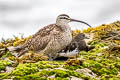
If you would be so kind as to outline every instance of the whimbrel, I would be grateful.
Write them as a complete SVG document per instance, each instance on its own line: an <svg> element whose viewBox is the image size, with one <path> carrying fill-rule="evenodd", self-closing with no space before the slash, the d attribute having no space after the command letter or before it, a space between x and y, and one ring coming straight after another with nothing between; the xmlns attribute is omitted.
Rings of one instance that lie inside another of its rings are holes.
<svg viewBox="0 0 120 80"><path fill-rule="evenodd" d="M48 56L50 60L51 59L57 58L56 57L58 52L65 48L72 40L72 32L70 26L69 27L68 23L73 21L78 22L84 23L85 24L89 26L90 28L91 26L85 22L73 19L71 19L68 15L64 14L62 14L58 16L56 20L56 23L55 24L51 24L47 26L46 26L38 31L37 33L32 36L32 38L25 42L23 45L16 47L16 51L19 51L18 57L22 55L28 51L31 50L29 51L34 51L36 53L43 53L43 54Z"/></svg>

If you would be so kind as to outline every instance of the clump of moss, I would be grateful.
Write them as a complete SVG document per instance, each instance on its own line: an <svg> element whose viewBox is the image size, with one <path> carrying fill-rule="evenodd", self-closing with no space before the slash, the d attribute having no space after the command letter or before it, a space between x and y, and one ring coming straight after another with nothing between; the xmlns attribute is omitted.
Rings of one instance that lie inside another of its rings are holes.
<svg viewBox="0 0 120 80"><path fill-rule="evenodd" d="M51 69L60 67L61 62L59 65L59 62L55 62L45 61L40 61L36 63L31 63L19 64L16 68L12 73L13 75L18 76L22 76L35 73L35 72L39 72L40 69L46 69L50 68Z"/></svg>
<svg viewBox="0 0 120 80"><path fill-rule="evenodd" d="M40 61L44 61L48 60L48 57L43 55L44 54L37 54L31 51L30 51L25 55L24 55L21 57L20 58L16 58L18 64L19 63L30 63Z"/></svg>
<svg viewBox="0 0 120 80"><path fill-rule="evenodd" d="M13 64L7 60L0 60L0 72L2 70L6 70L6 66L11 66Z"/></svg>
<svg viewBox="0 0 120 80"><path fill-rule="evenodd" d="M0 57L2 58L12 57L12 55L10 51L8 51L5 53L6 54Z"/></svg>
<svg viewBox="0 0 120 80"><path fill-rule="evenodd" d="M65 67L65 69L74 70L79 69L84 67L80 66L83 64L83 60L77 59L78 58L74 59L68 59L65 63L64 69Z"/></svg>
<svg viewBox="0 0 120 80"><path fill-rule="evenodd" d="M12 73L13 75L18 76L23 76L33 73L38 72L38 69L36 65L34 64L30 64L32 63L28 64L19 64L16 68Z"/></svg>
<svg viewBox="0 0 120 80"><path fill-rule="evenodd" d="M1 73L0 75L0 79L11 79L10 73Z"/></svg>
<svg viewBox="0 0 120 80"><path fill-rule="evenodd" d="M27 76L22 77L18 76L15 76L13 80L50 80L47 78L41 77L37 75L29 75Z"/></svg>
<svg viewBox="0 0 120 80"><path fill-rule="evenodd" d="M43 70L37 73L28 75L22 77L18 76L15 76L14 80L15 78L15 80L22 79L27 79L25 80L34 79L38 80L36 79L42 80L40 79L47 80L49 79L48 76L55 75L54 80L58 80L62 79L69 80L68 78L70 78L70 76L74 76L79 78L88 79L95 80L91 78L82 74L80 74L76 72L67 70L68 71L57 69L53 69L55 70Z"/></svg>

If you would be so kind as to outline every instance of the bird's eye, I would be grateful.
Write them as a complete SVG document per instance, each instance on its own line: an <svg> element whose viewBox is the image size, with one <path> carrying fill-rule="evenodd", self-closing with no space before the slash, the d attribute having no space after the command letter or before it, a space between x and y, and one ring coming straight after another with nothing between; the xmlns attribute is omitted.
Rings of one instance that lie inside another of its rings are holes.
<svg viewBox="0 0 120 80"><path fill-rule="evenodd" d="M63 19L68 19L65 17L63 17Z"/></svg>
<svg viewBox="0 0 120 80"><path fill-rule="evenodd" d="M62 17L59 19L68 19L66 17Z"/></svg>

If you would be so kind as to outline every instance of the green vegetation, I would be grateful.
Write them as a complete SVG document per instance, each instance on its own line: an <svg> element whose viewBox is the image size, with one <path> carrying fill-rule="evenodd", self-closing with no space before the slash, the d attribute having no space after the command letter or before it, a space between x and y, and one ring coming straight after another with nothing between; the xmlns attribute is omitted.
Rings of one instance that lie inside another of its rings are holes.
<svg viewBox="0 0 120 80"><path fill-rule="evenodd" d="M0 72L2 70L6 70L5 67L7 66L11 66L13 64L7 60L0 60Z"/></svg>
<svg viewBox="0 0 120 80"><path fill-rule="evenodd" d="M43 58L39 59L35 59L40 57L42 56L37 57L31 52L30 51L31 55L28 59L28 57L21 58L17 66L13 66L18 59L16 57L12 56L12 52L8 51L0 50L0 79L4 79L23 80L68 80L74 76L74 77L79 78L85 80L120 80L120 30L120 22L118 21L108 25L106 24L93 28L89 28L85 30L83 30L83 33L88 34L94 34L93 39L93 40L88 43L90 47L91 46L92 46L96 47L87 52L85 51L81 51L78 56L78 57L73 59L69 59L66 61L48 61L42 60ZM9 46L14 46L22 44L24 41L32 37L26 38L20 38L20 39L16 37L14 39L2 40L0 43L0 49L6 48ZM10 72L7 72L6 70L6 66L10 67L12 66L16 68ZM78 30L74 31L73 32L73 36L82 31ZM27 61L29 59L32 61ZM89 71L85 70L88 69ZM22 60L22 64L21 62ZM79 71L80 69L80 73Z"/></svg>

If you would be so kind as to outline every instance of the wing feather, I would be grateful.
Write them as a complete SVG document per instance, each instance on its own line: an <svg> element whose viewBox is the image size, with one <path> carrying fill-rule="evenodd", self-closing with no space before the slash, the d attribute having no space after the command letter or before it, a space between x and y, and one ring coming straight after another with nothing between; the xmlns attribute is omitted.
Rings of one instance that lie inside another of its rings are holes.
<svg viewBox="0 0 120 80"><path fill-rule="evenodd" d="M30 40L26 41L22 46L23 49L27 49L26 48L29 50L35 51L39 50L39 51L44 49L50 41L51 39L51 35L50 37L51 33L54 33L54 31L60 31L61 29L55 24L51 24L41 29L35 34L33 36Z"/></svg>

